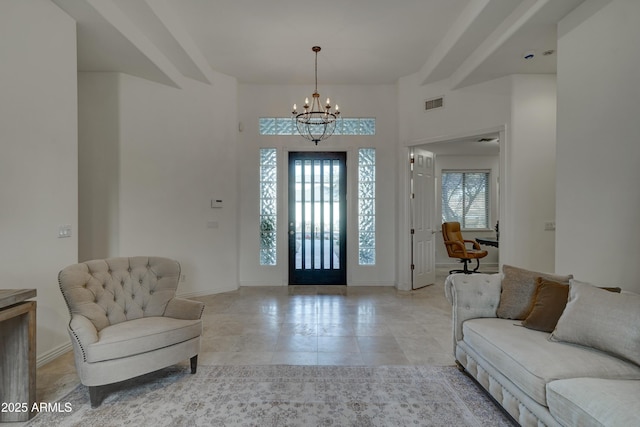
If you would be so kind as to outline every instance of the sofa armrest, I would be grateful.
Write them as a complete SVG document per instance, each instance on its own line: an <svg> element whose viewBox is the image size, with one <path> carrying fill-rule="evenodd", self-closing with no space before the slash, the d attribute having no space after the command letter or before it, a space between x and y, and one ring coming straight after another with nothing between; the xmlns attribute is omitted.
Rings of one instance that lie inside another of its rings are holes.
<svg viewBox="0 0 640 427"><path fill-rule="evenodd" d="M463 337L462 330L462 323L468 319L497 317L496 312L500 300L502 275L499 273L495 274L453 274L448 276L445 281L445 294L447 299L452 305L454 354L457 341L461 341Z"/></svg>
<svg viewBox="0 0 640 427"><path fill-rule="evenodd" d="M204 309L204 303L197 301L178 298L173 298L168 303L165 309L163 316L179 319L192 320L200 319Z"/></svg>

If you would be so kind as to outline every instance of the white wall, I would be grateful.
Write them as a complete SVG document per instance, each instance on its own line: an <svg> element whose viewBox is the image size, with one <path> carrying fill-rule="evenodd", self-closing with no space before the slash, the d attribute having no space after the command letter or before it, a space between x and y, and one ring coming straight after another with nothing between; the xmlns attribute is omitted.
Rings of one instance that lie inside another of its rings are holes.
<svg viewBox="0 0 640 427"><path fill-rule="evenodd" d="M79 184L79 261L106 258L119 252L119 184L120 180L119 155L120 130L119 113L119 73L79 72L78 77L78 106L79 114L78 140L78 172L80 177Z"/></svg>
<svg viewBox="0 0 640 427"><path fill-rule="evenodd" d="M415 74L400 79L398 85L400 142L403 146L415 145L425 140L430 140L440 138L444 140L485 130L489 128L493 129L505 125L509 119L511 98L511 87L510 78L506 77L451 91L448 87L448 80L443 80L429 85L420 85L420 77ZM444 95L444 108L436 110L424 111L424 101Z"/></svg>
<svg viewBox="0 0 640 427"><path fill-rule="evenodd" d="M0 143L2 150L0 162L0 274L3 288L36 288L38 293L37 324L37 351L39 364L53 358L70 341L65 327L70 318L57 283L57 275L60 269L77 261L77 208L77 158L76 47L75 22L51 2L44 0L3 0L0 5ZM72 225L72 238L58 238L58 227L64 224Z"/></svg>
<svg viewBox="0 0 640 427"><path fill-rule="evenodd" d="M545 222L555 221L555 173L556 141L556 75L514 75L512 79L511 119L507 137L508 141L506 154L507 172L501 183L501 191L507 191L506 207L507 213L501 223L501 247L503 239L509 250L501 253L501 262L538 271L554 272L555 231L545 230Z"/></svg>
<svg viewBox="0 0 640 427"><path fill-rule="evenodd" d="M442 207L442 170L481 170L490 172L490 185L489 189L490 207L489 230L479 230L475 231L467 230L463 232L464 238L472 240L476 238L496 238L494 227L499 217L498 202L499 156L471 156L449 155L437 155L435 160L437 182L436 189L436 214L439 221L441 217ZM436 234L436 267L461 268L456 259L449 258L443 240L441 232ZM488 255L481 259L481 267L479 271L493 271L499 265L499 249L487 246L480 247L488 251ZM441 230L440 225L436 229Z"/></svg>
<svg viewBox="0 0 640 427"><path fill-rule="evenodd" d="M558 60L558 138L556 262L558 270L573 273L577 278L599 284L619 286L626 290L640 292L640 267L637 261L640 257L640 192L637 187L640 180L640 102L640 87L637 80L640 75L640 51L638 47L640 28L637 23L640 12L640 2L633 0L615 0L611 1L587 1L559 23Z"/></svg>
<svg viewBox="0 0 640 427"><path fill-rule="evenodd" d="M349 285L395 285L395 223L396 217L395 192L397 176L396 161L397 132L396 87L392 85L368 86L323 86L318 89L323 98L329 95L334 103L338 103L345 117L376 117L376 136L334 136L316 146L301 137L291 136L259 136L258 117L289 117L293 103L302 104L305 97L310 97L314 87L308 85L239 85L240 118L243 128L239 142L240 210L240 231L239 252L241 285L286 285L288 281L287 234L287 156L289 151L347 151L348 220L347 251L347 280ZM277 148L279 152L279 177L278 262L278 266L259 266L259 148ZM375 266L359 266L357 260L357 149L376 147L377 170L377 195L376 216L377 261Z"/></svg>
<svg viewBox="0 0 640 427"><path fill-rule="evenodd" d="M450 91L447 80L421 86L418 76L414 75L399 80L400 153L398 158L402 158L408 146L455 139L480 134L488 130L506 129L500 144L500 198L502 199L500 216L500 264L510 264L543 271L554 271L554 232L544 232L544 223L554 219L555 207L554 169L555 165L555 75L522 75L510 76ZM399 266L408 264L408 238L400 231L408 228L408 203L399 203ZM424 100L443 95L445 107L441 110L424 112ZM400 288L408 288L408 271L398 269ZM398 195L407 194L408 181L404 179L399 182Z"/></svg>
<svg viewBox="0 0 640 427"><path fill-rule="evenodd" d="M82 219L86 215L95 219L87 221L88 233L99 237L100 245L81 255L82 259L109 256L157 255L173 258L180 262L185 280L180 283L179 295L207 294L237 289L237 155L237 89L235 79L219 74L213 86L185 78L179 89L123 74L88 73L80 78L83 126L80 142L83 159L92 163L81 170L80 180L92 181L83 187ZM224 199L223 209L211 209L211 198ZM92 206L105 210L99 214L89 212ZM100 170L106 174L107 183L97 183L102 179ZM103 95L113 91L106 104Z"/></svg>

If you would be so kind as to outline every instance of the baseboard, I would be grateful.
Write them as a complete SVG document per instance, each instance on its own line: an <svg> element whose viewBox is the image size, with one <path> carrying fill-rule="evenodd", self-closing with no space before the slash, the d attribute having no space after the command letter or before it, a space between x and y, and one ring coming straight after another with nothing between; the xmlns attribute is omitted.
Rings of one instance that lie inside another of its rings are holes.
<svg viewBox="0 0 640 427"><path fill-rule="evenodd" d="M288 286L288 284L283 282L273 283L268 283L264 281L242 281L239 283L239 287L284 287Z"/></svg>
<svg viewBox="0 0 640 427"><path fill-rule="evenodd" d="M71 342L68 342L55 348L38 356L36 362L36 366L40 367L56 359L62 355L72 350L72 346Z"/></svg>
<svg viewBox="0 0 640 427"><path fill-rule="evenodd" d="M177 292L176 297L180 298L184 298L186 299L191 298L202 297L210 295L217 294L234 291L238 289L224 289L222 290L218 289L214 290L216 291L208 290L191 292L183 293L178 293Z"/></svg>

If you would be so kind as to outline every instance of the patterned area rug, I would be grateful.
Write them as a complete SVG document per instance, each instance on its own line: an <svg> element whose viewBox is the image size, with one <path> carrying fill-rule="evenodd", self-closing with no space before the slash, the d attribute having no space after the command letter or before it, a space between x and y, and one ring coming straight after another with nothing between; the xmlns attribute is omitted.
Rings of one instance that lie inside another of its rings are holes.
<svg viewBox="0 0 640 427"><path fill-rule="evenodd" d="M327 366L277 366L200 366L196 375L191 375L187 366L175 366L111 386L101 406L95 409L90 408L87 387L79 386L58 402L61 411L41 412L29 422L28 426L228 426L445 426L513 426L510 421L473 381L453 367L413 366L351 367Z"/></svg>

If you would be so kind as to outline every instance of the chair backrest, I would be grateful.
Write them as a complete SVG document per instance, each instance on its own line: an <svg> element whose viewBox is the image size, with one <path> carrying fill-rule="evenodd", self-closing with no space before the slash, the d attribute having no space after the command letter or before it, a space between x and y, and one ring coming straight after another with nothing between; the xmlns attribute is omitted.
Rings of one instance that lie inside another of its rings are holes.
<svg viewBox="0 0 640 427"><path fill-rule="evenodd" d="M58 275L59 285L71 315L78 314L86 317L93 323L98 331L110 325L143 317L162 316L168 303L175 295L181 272L179 262L170 259L158 257L126 257L90 261L65 267Z"/></svg>
<svg viewBox="0 0 640 427"><path fill-rule="evenodd" d="M445 243L449 241L454 241L461 242L464 246L464 239L461 232L460 222L446 222L442 224L442 231L443 237L449 258L450 257L458 258L461 252L462 252L458 246Z"/></svg>

